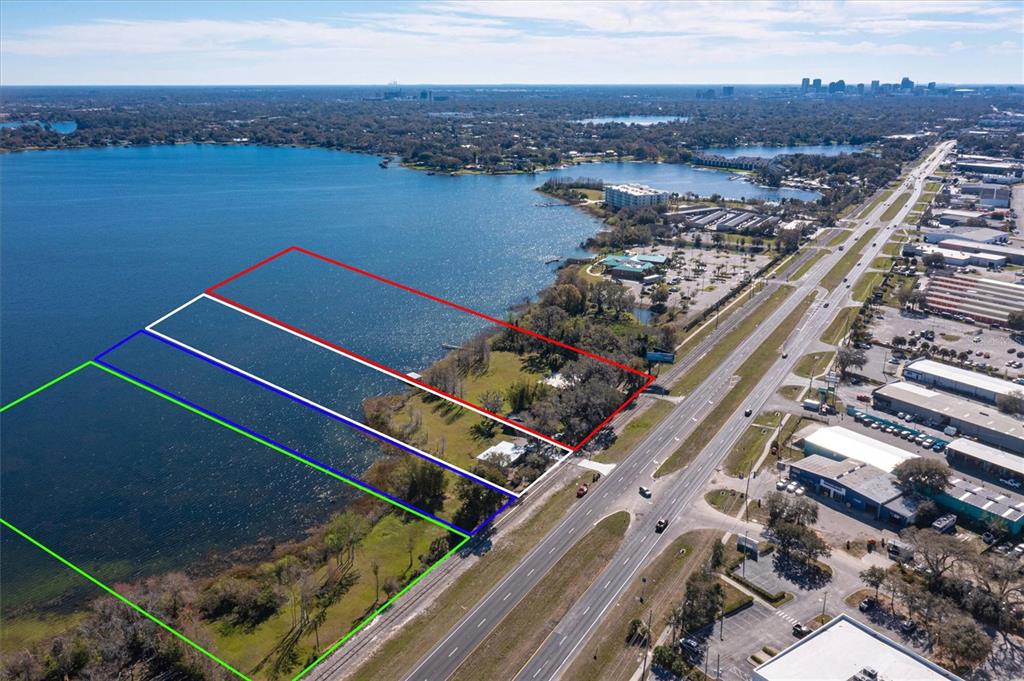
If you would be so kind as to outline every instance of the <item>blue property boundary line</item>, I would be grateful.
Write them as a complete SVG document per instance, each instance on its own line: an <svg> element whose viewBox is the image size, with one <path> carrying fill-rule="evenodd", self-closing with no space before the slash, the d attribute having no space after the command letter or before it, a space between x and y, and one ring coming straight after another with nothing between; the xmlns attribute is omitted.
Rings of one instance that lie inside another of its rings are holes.
<svg viewBox="0 0 1024 681"><path fill-rule="evenodd" d="M95 359L96 363L124 376L136 381L166 396L178 401L207 415L230 425L262 441L286 451L304 461L329 471L354 484L362 485L392 502L397 506L413 509L419 513L428 516L452 531L464 533L468 531L456 527L450 523L407 502L401 500L363 481L357 479L285 445L182 397L103 360ZM477 531L479 526L469 533L471 535Z"/></svg>
<svg viewBox="0 0 1024 681"><path fill-rule="evenodd" d="M310 404L272 386L261 382L222 363L204 356L171 340L162 337L143 329L122 342L127 341L140 333L205 362L237 376L264 389L280 395L294 402L317 412L349 427L444 468L460 476L487 487L513 500L519 497L488 481L475 478L467 475L457 468L444 462L426 457L420 452L409 446L397 440L381 438L379 434L357 423L353 423L340 418L336 415L320 407Z"/></svg>
<svg viewBox="0 0 1024 681"><path fill-rule="evenodd" d="M95 356L94 360L98 361L103 357L109 354L134 338L144 332L144 330L140 329L127 336L105 350Z"/></svg>

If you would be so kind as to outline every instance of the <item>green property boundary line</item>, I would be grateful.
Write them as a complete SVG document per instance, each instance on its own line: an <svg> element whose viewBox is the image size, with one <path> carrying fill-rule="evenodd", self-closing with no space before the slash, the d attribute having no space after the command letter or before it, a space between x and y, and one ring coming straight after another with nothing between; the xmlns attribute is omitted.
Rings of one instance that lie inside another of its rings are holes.
<svg viewBox="0 0 1024 681"><path fill-rule="evenodd" d="M462 541L378 608L344 636L325 650L317 659L293 677L292 681L296 681L304 676L357 633L365 627L441 564L457 552L471 539L470 535L448 527L417 511L395 502L355 482L346 479L322 467L305 460L261 438L246 432L104 366L91 361L87 361L0 408L2 413L22 402L88 367L94 367L232 431L248 438L331 477L372 495L392 505L462 537ZM252 679L146 610L0 516L0 525L10 530L107 593L139 613L163 629L241 678L248 681Z"/></svg>

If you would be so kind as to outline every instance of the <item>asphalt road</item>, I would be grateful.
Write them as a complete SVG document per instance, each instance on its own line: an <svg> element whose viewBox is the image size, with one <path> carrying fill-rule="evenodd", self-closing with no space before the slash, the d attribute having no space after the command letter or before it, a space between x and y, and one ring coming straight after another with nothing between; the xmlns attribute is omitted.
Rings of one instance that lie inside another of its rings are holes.
<svg viewBox="0 0 1024 681"><path fill-rule="evenodd" d="M639 485L645 484L655 490L649 512L635 516L619 552L552 632L516 677L522 679L555 679L563 672L596 626L634 576L673 536L672 526L698 494L748 424L742 410L749 408L758 411L792 370L804 350L820 336L851 293L842 284L823 299L821 295L786 342L787 359L778 358L742 406L730 418L710 445L683 471L651 483L653 473L727 393L739 367L820 281L843 255L839 250L818 261L798 283L794 292L720 363L696 391L679 402L668 418L655 427L620 465L603 478L486 596L470 608L457 625L411 670L406 679L433 681L448 678L520 600L593 525L617 508L616 502L627 494L636 494ZM935 153L906 179L903 186L855 227L856 238L877 225L886 207L908 187L920 194L925 176L931 172L941 154ZM849 276L851 283L867 269L890 235L883 229L865 249ZM654 524L659 517L669 519L670 530L663 534L654 534ZM702 344L686 364L699 361L710 346ZM897 224L915 203L912 198L892 223ZM668 380L685 369L667 372L660 380ZM735 315L724 324L739 323Z"/></svg>

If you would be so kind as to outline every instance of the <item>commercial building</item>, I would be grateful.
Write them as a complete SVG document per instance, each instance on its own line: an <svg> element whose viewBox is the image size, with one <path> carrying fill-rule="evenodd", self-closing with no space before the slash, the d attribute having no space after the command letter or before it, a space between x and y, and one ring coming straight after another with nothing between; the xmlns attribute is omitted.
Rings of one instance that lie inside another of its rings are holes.
<svg viewBox="0 0 1024 681"><path fill-rule="evenodd" d="M952 463L966 464L984 470L1001 477L1011 477L1024 480L1024 455L1013 454L966 438L957 438L948 444L945 451L948 460Z"/></svg>
<svg viewBox="0 0 1024 681"><path fill-rule="evenodd" d="M645 185L633 184L605 185L604 192L604 202L615 209L663 205L668 203L670 196L668 192L655 189Z"/></svg>
<svg viewBox="0 0 1024 681"><path fill-rule="evenodd" d="M820 495L828 497L859 511L872 514L876 518L902 527L914 521L918 505L913 499L904 496L893 475L857 460L849 458L839 461L816 453L790 464L790 478L799 482Z"/></svg>
<svg viewBox="0 0 1024 681"><path fill-rule="evenodd" d="M1009 381L978 372L969 370L928 359L919 359L909 363L904 367L903 378L907 380L974 398L994 405L999 395L1006 396L1015 391L1020 391L1021 387Z"/></svg>
<svg viewBox="0 0 1024 681"><path fill-rule="evenodd" d="M744 156L726 157L721 155L709 153L701 153L692 157L691 162L697 165L732 169L749 170L757 170L771 165L772 159L763 157L749 156Z"/></svg>
<svg viewBox="0 0 1024 681"><path fill-rule="evenodd" d="M984 443L1013 452L1024 452L1024 424L1000 412L996 408L977 404L961 398L907 382L894 382L877 389L872 393L873 405L877 409L894 413L903 412L912 415L920 422L936 429L944 429L950 425L957 430L957 434L976 438Z"/></svg>
<svg viewBox="0 0 1024 681"><path fill-rule="evenodd" d="M917 243L907 244L902 251L904 255L914 255L922 257L932 254L942 256L945 266L956 267L975 266L990 269L1003 268L1007 262L1006 257L992 254L951 248L946 246L948 241L937 245L924 243Z"/></svg>
<svg viewBox="0 0 1024 681"><path fill-rule="evenodd" d="M925 304L928 309L939 314L958 314L983 323L1006 326L1011 312L1024 309L1024 286L1005 281L956 273L930 276L924 288Z"/></svg>
<svg viewBox="0 0 1024 681"><path fill-rule="evenodd" d="M972 227L964 227L956 227L927 231L923 235L924 241L931 243L939 243L948 239L985 244L1006 244L1009 236L1005 231L990 228Z"/></svg>
<svg viewBox="0 0 1024 681"><path fill-rule="evenodd" d="M753 681L961 681L959 677L908 648L892 640L848 615L843 613L757 667L752 672Z"/></svg>
<svg viewBox="0 0 1024 681"><path fill-rule="evenodd" d="M937 245L942 248L965 252L984 254L999 257L1012 264L1024 264L1024 249L993 243L982 243L955 238L940 240Z"/></svg>
<svg viewBox="0 0 1024 681"><path fill-rule="evenodd" d="M656 271L667 263L668 257L659 255L627 255L625 256L607 256L600 262L606 267L605 272L615 278L637 280L643 280L653 275Z"/></svg>
<svg viewBox="0 0 1024 681"><path fill-rule="evenodd" d="M945 225L963 225L968 222L976 220L985 220L990 214L982 211L971 210L947 209L938 212L937 217L940 224Z"/></svg>
<svg viewBox="0 0 1024 681"><path fill-rule="evenodd" d="M960 190L962 194L977 197L977 202L982 205L997 208L1008 208L1010 204L1010 190L1008 186L999 184L987 183L973 183L961 185Z"/></svg>
<svg viewBox="0 0 1024 681"><path fill-rule="evenodd" d="M964 173L971 173L981 175L997 175L1021 177L1023 164L984 157L965 157L960 158L956 164L957 171Z"/></svg>
<svg viewBox="0 0 1024 681"><path fill-rule="evenodd" d="M889 474L900 462L917 457L917 455L851 430L838 426L819 428L804 438L803 449L805 456L818 455L839 461L850 459L866 464Z"/></svg>
<svg viewBox="0 0 1024 681"><path fill-rule="evenodd" d="M960 478L952 478L950 487L946 491L935 496L934 499L938 504L960 516L966 517L981 523L990 523L996 520L1005 524L1009 532L1015 535L1019 534L1024 527L1024 501L1017 501L1003 493L999 488L985 486Z"/></svg>

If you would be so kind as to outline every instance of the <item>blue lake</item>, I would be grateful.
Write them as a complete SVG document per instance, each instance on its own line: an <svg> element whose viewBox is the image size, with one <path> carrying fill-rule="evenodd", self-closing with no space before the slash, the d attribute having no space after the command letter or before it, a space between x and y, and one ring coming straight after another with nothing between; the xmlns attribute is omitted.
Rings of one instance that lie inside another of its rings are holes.
<svg viewBox="0 0 1024 681"><path fill-rule="evenodd" d="M298 245L499 317L552 281L555 266L543 263L546 255L571 256L601 225L578 209L553 203L533 190L550 174L495 176L432 176L398 167L381 169L374 157L316 149L189 145L7 154L0 157L0 324L3 330L1 402L7 403L88 359L222 279L290 245ZM673 191L769 198L815 198L812 192L761 188L727 174L680 165L589 164L554 172L558 175L599 177L610 182L641 182ZM441 342L455 342L477 329L409 324L399 313L388 329L348 323L344 330L371 339L387 333L394 356L375 358L421 368L443 353ZM285 513L262 516L258 528L244 521L222 528L217 537L226 545L294 536L294 519ZM341 444L332 455L346 460L349 469L359 469L381 454L374 445ZM392 384L383 377L354 384L336 399L357 410L363 398ZM23 409L29 432L44 432L74 419ZM358 318L366 301L340 296L333 304L340 320ZM157 442L161 428L172 428L156 404L133 416L146 418ZM196 552L188 536L174 535L169 528L162 534L161 566L178 542ZM197 471L192 498L217 498L216 484ZM31 463L43 469L61 464L53 447L31 452ZM53 489L43 486L35 499L27 487L18 503L43 508ZM106 514L103 496L81 500L85 513ZM69 404L77 421L92 408L86 400ZM81 483L100 491L104 472L97 469L95 481ZM47 539L61 543L59 522ZM343 367L331 378L346 386ZM303 522L320 521L315 508ZM400 344L408 336L415 347ZM106 424L114 415L100 414Z"/></svg>
<svg viewBox="0 0 1024 681"><path fill-rule="evenodd" d="M58 133L63 134L68 134L74 132L77 128L77 123L74 121L60 121L49 123L36 120L30 121L10 121L0 122L0 129L9 128L16 128L31 125L37 125L43 127L48 126Z"/></svg>

